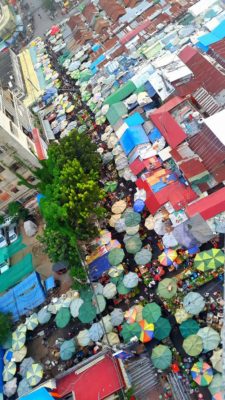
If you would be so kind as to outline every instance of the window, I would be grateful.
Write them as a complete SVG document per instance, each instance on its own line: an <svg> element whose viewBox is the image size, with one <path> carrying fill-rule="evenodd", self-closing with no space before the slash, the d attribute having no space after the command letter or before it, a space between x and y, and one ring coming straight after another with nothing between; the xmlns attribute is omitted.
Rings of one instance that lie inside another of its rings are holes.
<svg viewBox="0 0 225 400"><path fill-rule="evenodd" d="M22 165L18 162L13 163L10 167L10 169L12 172L16 172L21 166Z"/></svg>
<svg viewBox="0 0 225 400"><path fill-rule="evenodd" d="M15 187L11 189L11 192L16 193L20 190L16 187Z"/></svg>
<svg viewBox="0 0 225 400"><path fill-rule="evenodd" d="M5 170L0 164L0 173L4 171Z"/></svg>
<svg viewBox="0 0 225 400"><path fill-rule="evenodd" d="M5 109L5 113L8 118L13 122L14 122L14 117L11 115L13 114L11 114L6 110Z"/></svg>
<svg viewBox="0 0 225 400"><path fill-rule="evenodd" d="M27 181L31 183L35 181L36 178L35 177L31 175L31 177L30 175L27 179Z"/></svg>

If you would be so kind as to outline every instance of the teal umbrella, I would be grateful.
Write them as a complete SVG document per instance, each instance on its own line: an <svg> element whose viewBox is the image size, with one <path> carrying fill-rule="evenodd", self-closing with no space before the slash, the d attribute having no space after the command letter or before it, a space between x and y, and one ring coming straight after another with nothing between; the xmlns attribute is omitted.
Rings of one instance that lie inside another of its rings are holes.
<svg viewBox="0 0 225 400"><path fill-rule="evenodd" d="M110 181L106 183L104 187L105 192L114 192L116 189L118 185L119 184L115 181Z"/></svg>
<svg viewBox="0 0 225 400"><path fill-rule="evenodd" d="M124 251L120 248L115 248L111 250L108 255L108 260L111 265L115 266L120 264L123 260L125 255Z"/></svg>
<svg viewBox="0 0 225 400"><path fill-rule="evenodd" d="M134 258L136 264L140 265L144 265L150 262L152 258L152 253L148 250L143 248L141 251L137 252Z"/></svg>
<svg viewBox="0 0 225 400"><path fill-rule="evenodd" d="M74 339L70 339L72 340L68 340L64 341L60 348L60 358L64 361L71 359L75 353L76 348L75 345Z"/></svg>
<svg viewBox="0 0 225 400"><path fill-rule="evenodd" d="M132 289L125 287L123 282L121 280L117 286L117 290L118 294L125 295L129 293Z"/></svg>
<svg viewBox="0 0 225 400"><path fill-rule="evenodd" d="M91 301L93 296L93 290L90 288L83 288L85 289L81 289L80 292L80 298L84 300L85 301Z"/></svg>
<svg viewBox="0 0 225 400"><path fill-rule="evenodd" d="M125 218L125 223L127 227L132 227L136 226L140 223L141 219L141 215L139 213L135 212L128 212L130 213L126 213Z"/></svg>
<svg viewBox="0 0 225 400"><path fill-rule="evenodd" d="M143 319L144 319L149 323L155 323L161 316L161 308L157 303L156 305L155 301L144 306L142 313Z"/></svg>
<svg viewBox="0 0 225 400"><path fill-rule="evenodd" d="M97 312L95 307L91 302L87 301L81 305L81 306L79 310L79 314L78 316L79 320L83 323L91 323L94 319L96 316Z"/></svg>
<svg viewBox="0 0 225 400"><path fill-rule="evenodd" d="M141 329L140 325L136 322L132 324L124 323L122 326L121 334L123 338L125 343L129 342L130 340L131 339L136 336L136 337L140 338L139 337L141 333Z"/></svg>
<svg viewBox="0 0 225 400"><path fill-rule="evenodd" d="M200 293L196 292L190 292L184 297L183 302L183 304L185 311L193 315L197 315L203 310L205 306L205 302L203 297L202 297Z"/></svg>
<svg viewBox="0 0 225 400"><path fill-rule="evenodd" d="M69 308L63 307L57 312L55 320L57 328L65 328L68 324L70 322L71 316Z"/></svg>
<svg viewBox="0 0 225 400"><path fill-rule="evenodd" d="M225 388L225 383L224 383L222 374L216 373L213 377L212 381L209 386L209 390L210 392L213 396L217 394L217 393L221 393L224 392ZM221 395L221 399L223 398L222 395Z"/></svg>
<svg viewBox="0 0 225 400"><path fill-rule="evenodd" d="M199 325L196 320L191 319L189 319L181 323L181 325L179 327L181 334L184 338L187 338L188 336L196 334L199 330Z"/></svg>
<svg viewBox="0 0 225 400"><path fill-rule="evenodd" d="M104 311L106 307L106 301L103 295L101 294L97 294L99 295L93 296L93 301L92 299L93 305L94 305L96 309L96 313L98 314Z"/></svg>
<svg viewBox="0 0 225 400"><path fill-rule="evenodd" d="M51 313L46 309L48 308L42 308L38 313L37 315L39 323L41 324L45 324L48 323L51 318Z"/></svg>
<svg viewBox="0 0 225 400"><path fill-rule="evenodd" d="M203 344L203 349L206 351L210 351L216 349L221 341L219 333L211 327L207 326L208 327L201 328L197 333L198 336L201 337Z"/></svg>
<svg viewBox="0 0 225 400"><path fill-rule="evenodd" d="M125 247L128 253L135 254L140 251L140 250L142 246L142 242L140 238L133 236L135 237L132 237L126 241Z"/></svg>
<svg viewBox="0 0 225 400"><path fill-rule="evenodd" d="M172 353L168 346L162 345L158 345L153 349L151 357L152 362L155 367L155 368L163 370L167 369L170 365L172 361Z"/></svg>
<svg viewBox="0 0 225 400"><path fill-rule="evenodd" d="M170 323L168 319L161 317L155 322L155 324L154 337L159 340L162 340L168 337L170 334L172 328Z"/></svg>

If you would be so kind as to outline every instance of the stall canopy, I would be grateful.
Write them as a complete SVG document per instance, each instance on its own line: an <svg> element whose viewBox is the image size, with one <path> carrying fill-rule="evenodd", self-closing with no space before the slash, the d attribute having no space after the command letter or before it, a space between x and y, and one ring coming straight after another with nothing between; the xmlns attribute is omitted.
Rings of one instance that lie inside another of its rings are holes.
<svg viewBox="0 0 225 400"><path fill-rule="evenodd" d="M101 277L104 272L108 270L111 266L108 260L108 253L106 253L89 264L89 268L91 280L94 281Z"/></svg>
<svg viewBox="0 0 225 400"><path fill-rule="evenodd" d="M141 113L135 112L135 113L131 115L123 121L130 127L140 125L144 123L145 122L141 115L139 114Z"/></svg>
<svg viewBox="0 0 225 400"><path fill-rule="evenodd" d="M119 121L121 117L125 116L127 113L127 109L124 103L123 102L119 102L110 106L110 107L106 115L106 117L111 125L113 126L114 125Z"/></svg>
<svg viewBox="0 0 225 400"><path fill-rule="evenodd" d="M0 293L1 293L9 289L14 286L29 274L33 272L32 255L33 254L29 253L16 264L11 267L0 276Z"/></svg>
<svg viewBox="0 0 225 400"><path fill-rule="evenodd" d="M127 155L137 146L141 144L149 143L148 137L147 136L144 130L141 125L135 125L137 126L132 126L126 130L120 139L120 143L126 155Z"/></svg>
<svg viewBox="0 0 225 400"><path fill-rule="evenodd" d="M53 400L53 398L49 392L45 388L41 388L27 395L22 397L23 400Z"/></svg>
<svg viewBox="0 0 225 400"><path fill-rule="evenodd" d="M108 97L106 99L104 103L107 104L111 105L125 99L130 95L136 90L136 87L132 81L129 81L126 83L113 93Z"/></svg>

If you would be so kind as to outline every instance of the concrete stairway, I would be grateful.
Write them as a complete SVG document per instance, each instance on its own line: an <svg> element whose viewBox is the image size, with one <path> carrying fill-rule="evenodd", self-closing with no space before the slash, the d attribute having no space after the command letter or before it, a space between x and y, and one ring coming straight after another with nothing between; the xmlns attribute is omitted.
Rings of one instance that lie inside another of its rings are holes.
<svg viewBox="0 0 225 400"><path fill-rule="evenodd" d="M192 398L189 393L189 389L186 384L181 381L178 377L177 374L171 373L168 376L168 380L170 384L172 391L174 400L191 400Z"/></svg>

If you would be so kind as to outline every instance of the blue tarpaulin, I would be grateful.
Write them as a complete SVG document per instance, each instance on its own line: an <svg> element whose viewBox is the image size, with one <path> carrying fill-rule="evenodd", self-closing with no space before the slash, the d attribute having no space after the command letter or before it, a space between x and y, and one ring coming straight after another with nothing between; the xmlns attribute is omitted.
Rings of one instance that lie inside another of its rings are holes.
<svg viewBox="0 0 225 400"><path fill-rule="evenodd" d="M156 93L155 89L153 87L149 81L144 84L145 88L145 89L147 92L149 96L149 97L153 97Z"/></svg>
<svg viewBox="0 0 225 400"><path fill-rule="evenodd" d="M141 115L139 114L141 113L136 112L130 116L123 121L130 127L143 124L145 122Z"/></svg>
<svg viewBox="0 0 225 400"><path fill-rule="evenodd" d="M53 398L49 392L45 388L41 388L25 396L21 397L21 399L26 400L53 400Z"/></svg>
<svg viewBox="0 0 225 400"><path fill-rule="evenodd" d="M204 51L208 51L210 45L216 42L225 38L225 20L224 20L214 29L209 33L199 37L198 39L197 46L198 47Z"/></svg>
<svg viewBox="0 0 225 400"><path fill-rule="evenodd" d="M101 45L100 44L96 44L92 46L92 51L97 52L101 47Z"/></svg>
<svg viewBox="0 0 225 400"><path fill-rule="evenodd" d="M92 70L96 68L99 64L105 60L106 56L103 54L99 56L96 60L91 63L90 69Z"/></svg>
<svg viewBox="0 0 225 400"><path fill-rule="evenodd" d="M95 281L101 277L104 272L108 270L111 266L108 260L108 253L107 253L102 256L98 258L89 264L90 277L92 281Z"/></svg>
<svg viewBox="0 0 225 400"><path fill-rule="evenodd" d="M161 138L162 136L159 130L155 127L154 127L150 134L149 133L148 137L151 143L153 143L157 140Z"/></svg>
<svg viewBox="0 0 225 400"><path fill-rule="evenodd" d="M54 277L52 276L48 277L45 281L45 285L46 291L48 291L52 289L56 286L55 283Z"/></svg>
<svg viewBox="0 0 225 400"><path fill-rule="evenodd" d="M120 143L126 155L127 155L138 145L142 144L149 143L149 139L141 125L137 125L129 128L126 130L120 139Z"/></svg>

